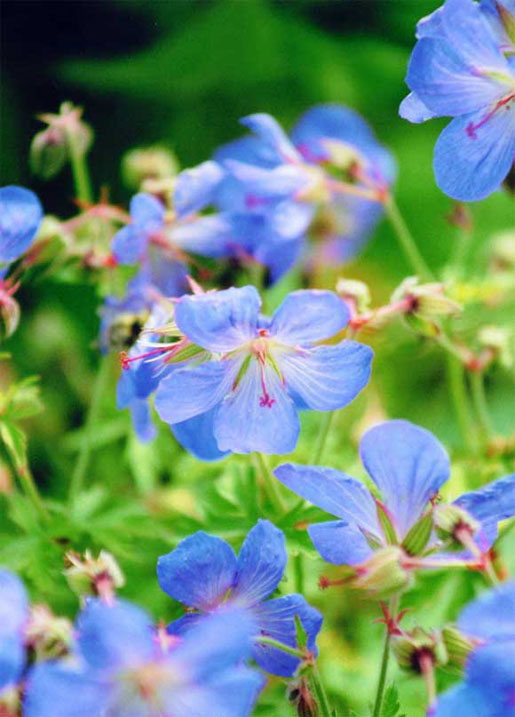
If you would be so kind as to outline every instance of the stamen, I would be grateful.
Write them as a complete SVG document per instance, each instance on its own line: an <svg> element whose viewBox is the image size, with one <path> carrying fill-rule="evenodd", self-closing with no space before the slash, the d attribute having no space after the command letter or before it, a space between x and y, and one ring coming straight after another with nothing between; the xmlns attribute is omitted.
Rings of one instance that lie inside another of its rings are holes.
<svg viewBox="0 0 515 717"><path fill-rule="evenodd" d="M259 402L260 407L267 407L271 408L277 400L270 396L267 390L265 378L265 358L262 354L258 354L258 359L260 367L260 376L263 395L260 397Z"/></svg>
<svg viewBox="0 0 515 717"><path fill-rule="evenodd" d="M127 352L123 351L119 353L119 360L121 365L124 370L128 370L130 368L130 364L140 360L156 358L163 354L167 353L170 355L166 358L171 358L179 352L187 344L187 340L184 339L171 345L160 346L150 351L136 356L130 357L128 356Z"/></svg>
<svg viewBox="0 0 515 717"><path fill-rule="evenodd" d="M509 109L509 103L515 99L515 92L514 92L499 100L496 104L492 110L486 115L475 125L471 121L466 127L466 133L468 137L474 140L478 138L477 137L476 130L486 124L496 113L501 107L507 106L506 109Z"/></svg>

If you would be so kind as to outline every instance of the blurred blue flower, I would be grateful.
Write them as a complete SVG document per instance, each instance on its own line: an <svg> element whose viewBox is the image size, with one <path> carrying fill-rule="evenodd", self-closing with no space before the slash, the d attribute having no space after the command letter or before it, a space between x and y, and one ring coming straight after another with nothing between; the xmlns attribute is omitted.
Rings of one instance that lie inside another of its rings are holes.
<svg viewBox="0 0 515 717"><path fill-rule="evenodd" d="M331 563L357 565L366 560L374 553L374 547L386 545L392 539L385 533L380 515L388 519L395 533L396 540L400 543L425 512L429 503L449 477L450 468L448 455L437 439L427 430L403 420L393 420L375 426L366 432L360 442L361 460L372 480L380 491L381 499L377 500L361 482L335 469L291 464L280 465L274 472L279 481L296 493L325 511L336 516L340 520L313 524L308 529L313 544L324 560ZM477 491L464 494L453 503L468 513L479 525L473 537L482 553L489 548L497 536L497 522L515 514L515 474L500 479Z"/></svg>
<svg viewBox="0 0 515 717"><path fill-rule="evenodd" d="M417 25L418 40L411 56L406 81L412 93L401 104L400 115L412 122L420 122L434 117L449 116L454 118L441 134L435 146L434 167L437 184L446 193L457 200L472 201L481 199L498 189L513 165L515 152L515 64L512 57L506 57L503 53L504 44L499 34L507 21L507 14L513 14L512 2L495 5L496 16L492 16L492 3L477 4L474 0L447 0L441 8ZM492 19L498 20L496 33Z"/></svg>
<svg viewBox="0 0 515 717"><path fill-rule="evenodd" d="M455 717L457 713L471 717L508 717L515 714L515 582L510 582L490 590L465 607L457 623L459 630L479 643L466 660L464 680L439 698L437 706L429 714L433 717Z"/></svg>
<svg viewBox="0 0 515 717"><path fill-rule="evenodd" d="M302 596L297 594L268 599L278 586L286 569L287 555L283 533L267 520L260 520L248 534L237 558L231 546L223 540L200 531L186 538L171 552L159 558L157 569L159 585L168 595L195 610L171 624L167 630L172 634L185 635L198 621L203 613L210 613L230 607L246 608L255 622L254 635L270 637L293 648L297 645L295 615L299 618L306 633L308 650L316 650L315 641L322 624L322 615L308 604ZM264 670L280 676L291 676L299 664L299 659L255 640L251 655Z"/></svg>
<svg viewBox="0 0 515 717"><path fill-rule="evenodd" d="M337 295L329 291L297 291L290 294L270 318L260 316L261 299L254 286L181 297L175 307L175 322L187 339L211 353L209 360L175 369L158 384L155 405L160 417L172 426L207 414L219 450L245 453L256 451L272 454L288 453L294 449L300 432L299 409L326 411L338 409L350 403L369 381L373 352L369 347L347 339L335 345L316 345L321 341L335 335L345 327L349 317L347 308Z"/></svg>
<svg viewBox="0 0 515 717"><path fill-rule="evenodd" d="M187 717L194 715L201 717L244 717L250 713L254 701L262 685L262 677L239 664L249 654L252 625L243 612L224 613L202 620L177 644L170 640L159 640L149 617L137 607L121 600L110 606L95 598L87 604L77 621L77 654L72 658L35 664L28 676L24 707L25 717L101 717L108 714L118 717L160 717L165 714Z"/></svg>
<svg viewBox="0 0 515 717"><path fill-rule="evenodd" d="M20 579L10 571L0 568L0 693L5 689L15 685L20 681L26 662L23 629L28 616L29 606L26 591Z"/></svg>
<svg viewBox="0 0 515 717"><path fill-rule="evenodd" d="M43 216L43 211L38 198L32 191L22 187L11 185L0 188L0 277L1 275L1 265L13 262L27 250L36 236Z"/></svg>

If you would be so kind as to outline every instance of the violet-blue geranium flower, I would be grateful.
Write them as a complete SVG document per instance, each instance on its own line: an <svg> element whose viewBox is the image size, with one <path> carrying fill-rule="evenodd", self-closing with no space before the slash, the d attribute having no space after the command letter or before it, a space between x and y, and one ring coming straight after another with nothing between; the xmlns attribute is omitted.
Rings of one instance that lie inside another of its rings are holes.
<svg viewBox="0 0 515 717"><path fill-rule="evenodd" d="M471 717L507 717L515 715L515 582L512 581L488 591L473 602L466 606L457 622L458 629L468 637L473 639L477 646L468 657L466 662L464 680L439 698L437 706L429 714L433 717L455 717L457 713Z"/></svg>
<svg viewBox="0 0 515 717"><path fill-rule="evenodd" d="M24 625L28 617L29 606L26 591L20 579L10 571L0 568L0 693L7 688L16 685L20 679L26 663L23 631Z"/></svg>
<svg viewBox="0 0 515 717"><path fill-rule="evenodd" d="M43 215L43 211L38 198L32 191L22 187L11 185L0 188L0 277L2 265L13 262L27 250L33 241L38 231Z"/></svg>
<svg viewBox="0 0 515 717"><path fill-rule="evenodd" d="M346 306L334 292L310 290L292 292L270 318L260 316L261 299L255 288L248 286L198 295L182 297L175 305L175 322L185 337L211 354L208 360L174 370L160 382L156 392L155 407L161 418L172 426L206 414L211 416L212 431L220 451L243 453L258 451L270 454L288 453L294 449L300 432L299 408L326 411L338 409L352 401L368 382L373 352L369 347L354 341L345 340L335 345L319 345L320 341L335 335L346 326L349 316Z"/></svg>
<svg viewBox="0 0 515 717"><path fill-rule="evenodd" d="M339 519L334 521L313 524L308 529L313 544L324 560L337 564L359 565L373 554L375 548L392 542L392 537L386 534L378 511L387 517L393 528L396 542L400 544L426 511L430 502L450 476L449 456L434 435L425 429L403 420L393 420L375 426L366 432L360 441L360 453L362 462L381 495L377 500L360 481L335 469L291 464L281 465L273 472L281 482L300 496ZM501 520L515 515L515 474L500 479L479 490L463 494L453 504L464 511L478 524L472 537L476 541L478 549L485 553L497 536L497 523ZM436 548L436 544L428 546L428 550Z"/></svg>
<svg viewBox="0 0 515 717"><path fill-rule="evenodd" d="M28 674L23 712L28 717L99 717L109 714L118 717L161 717L166 714L176 717L245 717L250 714L253 703L262 685L262 677L239 663L249 654L252 625L243 612L224 613L203 620L179 642L165 637L160 640L147 614L138 607L120 600L109 605L95 599L89 602L77 620L77 654L69 658L37 664Z"/></svg>
<svg viewBox="0 0 515 717"><path fill-rule="evenodd" d="M283 576L287 561L284 534L267 520L260 520L248 534L237 558L231 546L223 540L200 531L183 540L172 552L159 558L157 569L159 584L167 594L196 611L190 612L168 627L171 634L184 634L200 619L203 613L211 613L231 607L245 608L255 622L255 636L266 636L292 647L296 646L295 616L299 617L308 638L307 645L310 650L315 650L315 641L322 624L322 617L319 612L307 604L303 596L295 594L268 599L278 586ZM283 676L291 676L299 664L299 659L255 640L251 655L261 667L271 673Z"/></svg>
<svg viewBox="0 0 515 717"><path fill-rule="evenodd" d="M484 3L482 7L473 0L447 0L442 8L420 22L417 28L418 39L410 60L406 81L412 93L404 101L400 109L400 115L413 122L424 121L432 117L449 116L454 118L441 134L435 146L434 167L437 185L454 199L469 201L482 199L499 187L512 167L515 151L515 65L513 57L503 54L503 44L491 23L491 3ZM498 17L505 20L500 8L507 14L514 13L510 3L505 2L497 5Z"/></svg>

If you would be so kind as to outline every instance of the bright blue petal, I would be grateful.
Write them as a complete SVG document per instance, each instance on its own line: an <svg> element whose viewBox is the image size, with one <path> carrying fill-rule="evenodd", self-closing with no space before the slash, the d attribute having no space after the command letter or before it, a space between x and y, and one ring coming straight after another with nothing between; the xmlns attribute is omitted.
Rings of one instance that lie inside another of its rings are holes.
<svg viewBox="0 0 515 717"><path fill-rule="evenodd" d="M155 652L155 642L152 622L147 614L137 606L119 599L111 605L99 599L90 599L79 616L76 625L80 652L90 666L96 669L116 670L129 668L153 658Z"/></svg>
<svg viewBox="0 0 515 717"><path fill-rule="evenodd" d="M261 372L258 361L252 358L244 374L239 380L238 386L222 403L215 418L215 434L220 450L230 450L236 453L246 453L258 451L268 454L282 454L291 452L295 448L300 430L300 423L296 407L284 387L274 368L267 363L265 370L266 396L263 389Z"/></svg>
<svg viewBox="0 0 515 717"><path fill-rule="evenodd" d="M224 717L226 712L227 717L246 717L252 713L252 708L259 694L265 684L265 677L254 670L241 667L214 675L210 685L211 708L205 717L211 717L215 714L219 717ZM216 696L217 703L212 702ZM223 714L220 709L226 710Z"/></svg>
<svg viewBox="0 0 515 717"><path fill-rule="evenodd" d="M17 685L21 678L26 662L26 657L21 630L17 633L14 631L6 631L4 626L0 632L0 696L3 689L8 687Z"/></svg>
<svg viewBox="0 0 515 717"><path fill-rule="evenodd" d="M290 345L310 343L329 338L339 332L347 325L349 318L349 311L346 305L334 292L322 290L299 290L290 293L274 313L270 328L270 333L278 342Z"/></svg>
<svg viewBox="0 0 515 717"><path fill-rule="evenodd" d="M468 717L508 717L504 714L502 715L492 711L488 699L472 686L461 683L439 697L438 703L434 712L429 712L430 717L456 717L456 715L462 715Z"/></svg>
<svg viewBox="0 0 515 717"><path fill-rule="evenodd" d="M139 193L132 198L130 204L130 212L133 226L139 231L149 235L162 229L164 222L166 210L162 203L152 195L143 193Z"/></svg>
<svg viewBox="0 0 515 717"><path fill-rule="evenodd" d="M484 68L490 71L495 70L504 71L506 66L505 59L499 49L498 44L489 24L480 8L480 5L472 0L446 0L441 17L441 24L450 46L456 49L463 61L473 68Z"/></svg>
<svg viewBox="0 0 515 717"><path fill-rule="evenodd" d="M178 424L211 410L228 394L231 389L241 364L241 360L226 360L212 361L195 366L174 369L158 385L155 398L155 408L161 419L170 424Z"/></svg>
<svg viewBox="0 0 515 717"><path fill-rule="evenodd" d="M183 422L174 424L170 426L173 434L179 443L188 451L200 460L207 461L214 461L222 459L230 453L229 451L221 451L218 447L214 434L214 420L216 413L217 407Z"/></svg>
<svg viewBox="0 0 515 717"><path fill-rule="evenodd" d="M227 160L226 166L233 176L244 185L247 195L273 198L290 197L308 186L312 183L312 177L302 165L286 164L270 169L250 165L234 160Z"/></svg>
<svg viewBox="0 0 515 717"><path fill-rule="evenodd" d="M241 288L231 288L226 290L203 294L183 297L177 304L175 310L176 323L182 332L194 343L210 351L224 353L239 347L256 337L256 330L261 301L257 291L252 285Z"/></svg>
<svg viewBox="0 0 515 717"><path fill-rule="evenodd" d="M173 200L174 208L180 217L196 212L202 209L213 202L215 195L217 189L224 176L224 172L221 166L217 163L213 161L206 161L195 167L184 171L179 174L176 181Z"/></svg>
<svg viewBox="0 0 515 717"><path fill-rule="evenodd" d="M468 658L466 665L466 673L467 683L476 688L483 696L488 698L489 713L499 717L513 716L515 708L515 639L503 640L480 647L472 652Z"/></svg>
<svg viewBox="0 0 515 717"><path fill-rule="evenodd" d="M475 600L464 608L457 622L458 628L467 635L486 640L515 640L515 582L513 581L499 586L482 594Z"/></svg>
<svg viewBox="0 0 515 717"><path fill-rule="evenodd" d="M148 284L148 292L155 294L155 289L158 289L161 294L166 297L179 297L184 295L189 289L187 278L188 271L186 265L179 261L173 256L154 245L149 245L145 260L139 273L136 278L144 284Z"/></svg>
<svg viewBox="0 0 515 717"><path fill-rule="evenodd" d="M306 602L303 596L295 594L269 600L255 607L253 611L258 625L258 634L273 638L286 645L297 647L295 616L298 616L307 636L307 647L311 650L316 650L316 638L321 628L323 619L320 613ZM298 659L275 648L255 642L253 649L252 656L260 667L270 673L284 677L290 677L299 665Z"/></svg>
<svg viewBox="0 0 515 717"><path fill-rule="evenodd" d="M37 233L43 216L43 210L37 197L32 191L18 186L11 185L0 188L0 264L14 261L29 248Z"/></svg>
<svg viewBox="0 0 515 717"><path fill-rule="evenodd" d="M480 10L490 25L496 39L499 43L499 48L504 52L513 52L515 49L515 40L510 36L508 31L509 23L515 23L515 0L481 0L480 5Z"/></svg>
<svg viewBox="0 0 515 717"><path fill-rule="evenodd" d="M272 231L284 239L294 239L305 233L308 229L310 225L316 210L315 205L310 203L286 199L277 203L270 215L270 223Z"/></svg>
<svg viewBox="0 0 515 717"><path fill-rule="evenodd" d="M443 447L432 433L407 421L401 420L394 420L377 425L366 432L360 441L360 455L365 468L381 492L383 500L392 517L399 539L403 538L413 524L417 522L431 497L437 494L440 487L448 478L450 473L449 458Z"/></svg>
<svg viewBox="0 0 515 717"><path fill-rule="evenodd" d="M503 106L481 126L477 127L489 112L489 108L485 107L478 112L455 118L441 133L435 146L434 167L436 181L441 190L453 198L463 201L476 201L482 199L500 187L514 162L515 144L515 105L506 110ZM474 130L467 129L474 126L478 128Z"/></svg>
<svg viewBox="0 0 515 717"><path fill-rule="evenodd" d="M297 239L286 241L280 238L273 237L257 245L253 252L254 256L258 262L268 267L270 274L270 280L272 284L277 281L297 263L305 247L306 243L305 238L301 237Z"/></svg>
<svg viewBox="0 0 515 717"><path fill-rule="evenodd" d="M515 474L512 474L491 483L476 491L465 493L456 500L454 503L464 509L482 523L487 524L496 524L500 521L515 516Z"/></svg>
<svg viewBox="0 0 515 717"><path fill-rule="evenodd" d="M139 440L144 443L152 441L158 433L152 419L151 411L147 399L135 399L130 405L130 409L133 427L136 434Z"/></svg>
<svg viewBox="0 0 515 717"><path fill-rule="evenodd" d="M24 585L18 576L10 571L0 567L0 636L6 632L10 633L18 630L24 623L27 618L29 606L27 594Z"/></svg>
<svg viewBox="0 0 515 717"><path fill-rule="evenodd" d="M266 144L276 151L279 156L285 161L294 162L299 161L300 157L297 151L290 140L275 119L267 114L261 113L257 113L243 118L239 121L253 132Z"/></svg>
<svg viewBox="0 0 515 717"><path fill-rule="evenodd" d="M224 164L227 159L240 161L249 164L271 168L283 162L274 148L263 142L257 136L246 136L228 143L227 143L216 150L214 157L215 161Z"/></svg>
<svg viewBox="0 0 515 717"><path fill-rule="evenodd" d="M313 524L308 527L308 532L315 548L324 560L330 563L340 565L357 565L368 559L374 553L357 524L340 521L330 521L322 523Z"/></svg>
<svg viewBox="0 0 515 717"><path fill-rule="evenodd" d="M113 238L111 247L113 255L119 264L133 264L138 262L143 256L146 250L148 242L148 235L144 232L139 230L131 224L123 228L116 233Z"/></svg>
<svg viewBox="0 0 515 717"><path fill-rule="evenodd" d="M191 628L197 625L199 621L205 620L205 615L198 612L192 612L190 613L186 613L181 617L171 622L167 627L167 634L183 638L191 629Z"/></svg>
<svg viewBox="0 0 515 717"><path fill-rule="evenodd" d="M287 561L284 533L267 520L258 520L257 524L249 532L242 546L238 559L237 572L234 587L231 594L231 599L235 599L240 603L250 606L269 597L279 584L283 576Z"/></svg>
<svg viewBox="0 0 515 717"><path fill-rule="evenodd" d="M363 146L376 143L374 135L370 127L359 114L343 106L336 104L326 104L313 107L303 114L293 129L291 135L296 146L307 147L312 155L320 160L327 158L327 149L323 143L323 139L332 139Z"/></svg>
<svg viewBox="0 0 515 717"><path fill-rule="evenodd" d="M423 37L438 37L443 34L442 23L442 16L443 6L434 11L429 15L424 17L417 23L416 34L417 39L421 39Z"/></svg>
<svg viewBox="0 0 515 717"><path fill-rule="evenodd" d="M199 531L180 542L176 548L166 555L159 557L157 567L158 582L162 590L175 599L188 606L203 610L210 610L220 604L229 588L233 587L237 566L236 556L230 545L220 538Z"/></svg>
<svg viewBox="0 0 515 717"><path fill-rule="evenodd" d="M287 389L293 392L301 398L305 405L314 410L327 411L339 409L350 403L367 384L370 377L373 352L369 347L357 342L347 340L333 346L319 346L312 349L301 349L296 352L285 352L277 356L277 362L286 382Z"/></svg>
<svg viewBox="0 0 515 717"><path fill-rule="evenodd" d="M176 224L170 234L170 238L175 245L188 252L214 258L226 256L232 253L230 247L232 239L232 226L229 218L223 214L214 214L200 217L188 221Z"/></svg>
<svg viewBox="0 0 515 717"><path fill-rule="evenodd" d="M414 123L421 123L436 116L427 108L415 92L411 92L401 103L399 110L399 114L402 118Z"/></svg>

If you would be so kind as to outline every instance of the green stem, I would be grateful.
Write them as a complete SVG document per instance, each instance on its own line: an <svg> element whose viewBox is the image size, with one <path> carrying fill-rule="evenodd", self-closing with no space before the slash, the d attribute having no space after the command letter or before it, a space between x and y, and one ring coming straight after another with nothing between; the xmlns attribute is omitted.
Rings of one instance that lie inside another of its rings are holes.
<svg viewBox="0 0 515 717"><path fill-rule="evenodd" d="M317 437L317 439L313 455L313 464L317 465L321 462L333 419L334 417L335 411L330 411L323 414L321 423Z"/></svg>
<svg viewBox="0 0 515 717"><path fill-rule="evenodd" d="M92 396L85 423L76 464L71 477L69 492L69 501L72 505L82 488L89 463L93 433L95 426L98 420L102 398L106 390L108 380L110 373L110 363L108 357L102 357L100 362L92 389Z"/></svg>
<svg viewBox="0 0 515 717"><path fill-rule="evenodd" d="M35 482L31 471L27 464L23 466L19 466L17 471L20 482L22 485L25 493L43 522L48 522L50 518L49 514L44 504Z"/></svg>
<svg viewBox="0 0 515 717"><path fill-rule="evenodd" d="M74 182L75 190L78 199L86 203L92 203L93 198L89 173L86 160L86 154L79 149L73 132L66 128L65 130L67 146L68 148L72 173Z"/></svg>
<svg viewBox="0 0 515 717"><path fill-rule="evenodd" d="M449 265L453 278L462 278L465 273L465 264L467 260L472 241L473 233L469 230L461 229L456 240L456 245L455 250L450 260Z"/></svg>
<svg viewBox="0 0 515 717"><path fill-rule="evenodd" d="M387 626L386 631L382 658L379 678L373 710L373 717L380 717L384 694L389 660L391 636ZM397 610L398 598L399 597L395 596L390 599L389 608L389 615L394 616Z"/></svg>
<svg viewBox="0 0 515 717"><path fill-rule="evenodd" d="M384 204L386 212L397 239L409 263L413 270L419 277L425 281L432 281L433 277L432 273L419 251L415 241L403 218L393 197L391 195Z"/></svg>
<svg viewBox="0 0 515 717"><path fill-rule="evenodd" d="M270 646L280 650L288 654L298 658L304 660L306 656L304 652L300 649L289 646L273 638L266 636L260 636L256 638L257 642L261 644Z"/></svg>
<svg viewBox="0 0 515 717"><path fill-rule="evenodd" d="M480 429L484 439L488 439L493 435L494 431L485 394L484 378L484 374L479 371L469 373L472 402L478 419Z"/></svg>
<svg viewBox="0 0 515 717"><path fill-rule="evenodd" d="M311 683L316 696L317 702L320 709L320 717L331 717L332 712L318 668L317 664L314 663L311 670Z"/></svg>
<svg viewBox="0 0 515 717"><path fill-rule="evenodd" d="M285 511L285 506L281 495L278 488L277 480L273 474L266 458L262 453L257 452L254 454L263 480L266 493L274 507L277 517L284 515Z"/></svg>
<svg viewBox="0 0 515 717"><path fill-rule="evenodd" d="M304 568L303 557L302 553L298 553L298 554L294 556L294 565L295 587L295 592L302 594L304 590Z"/></svg>
<svg viewBox="0 0 515 717"><path fill-rule="evenodd" d="M468 407L469 403L469 399L466 388L465 379L465 371L462 361L457 359L454 355L448 354L446 367L451 399L456 417L463 445L470 451L475 452L476 448L474 437L473 425Z"/></svg>

